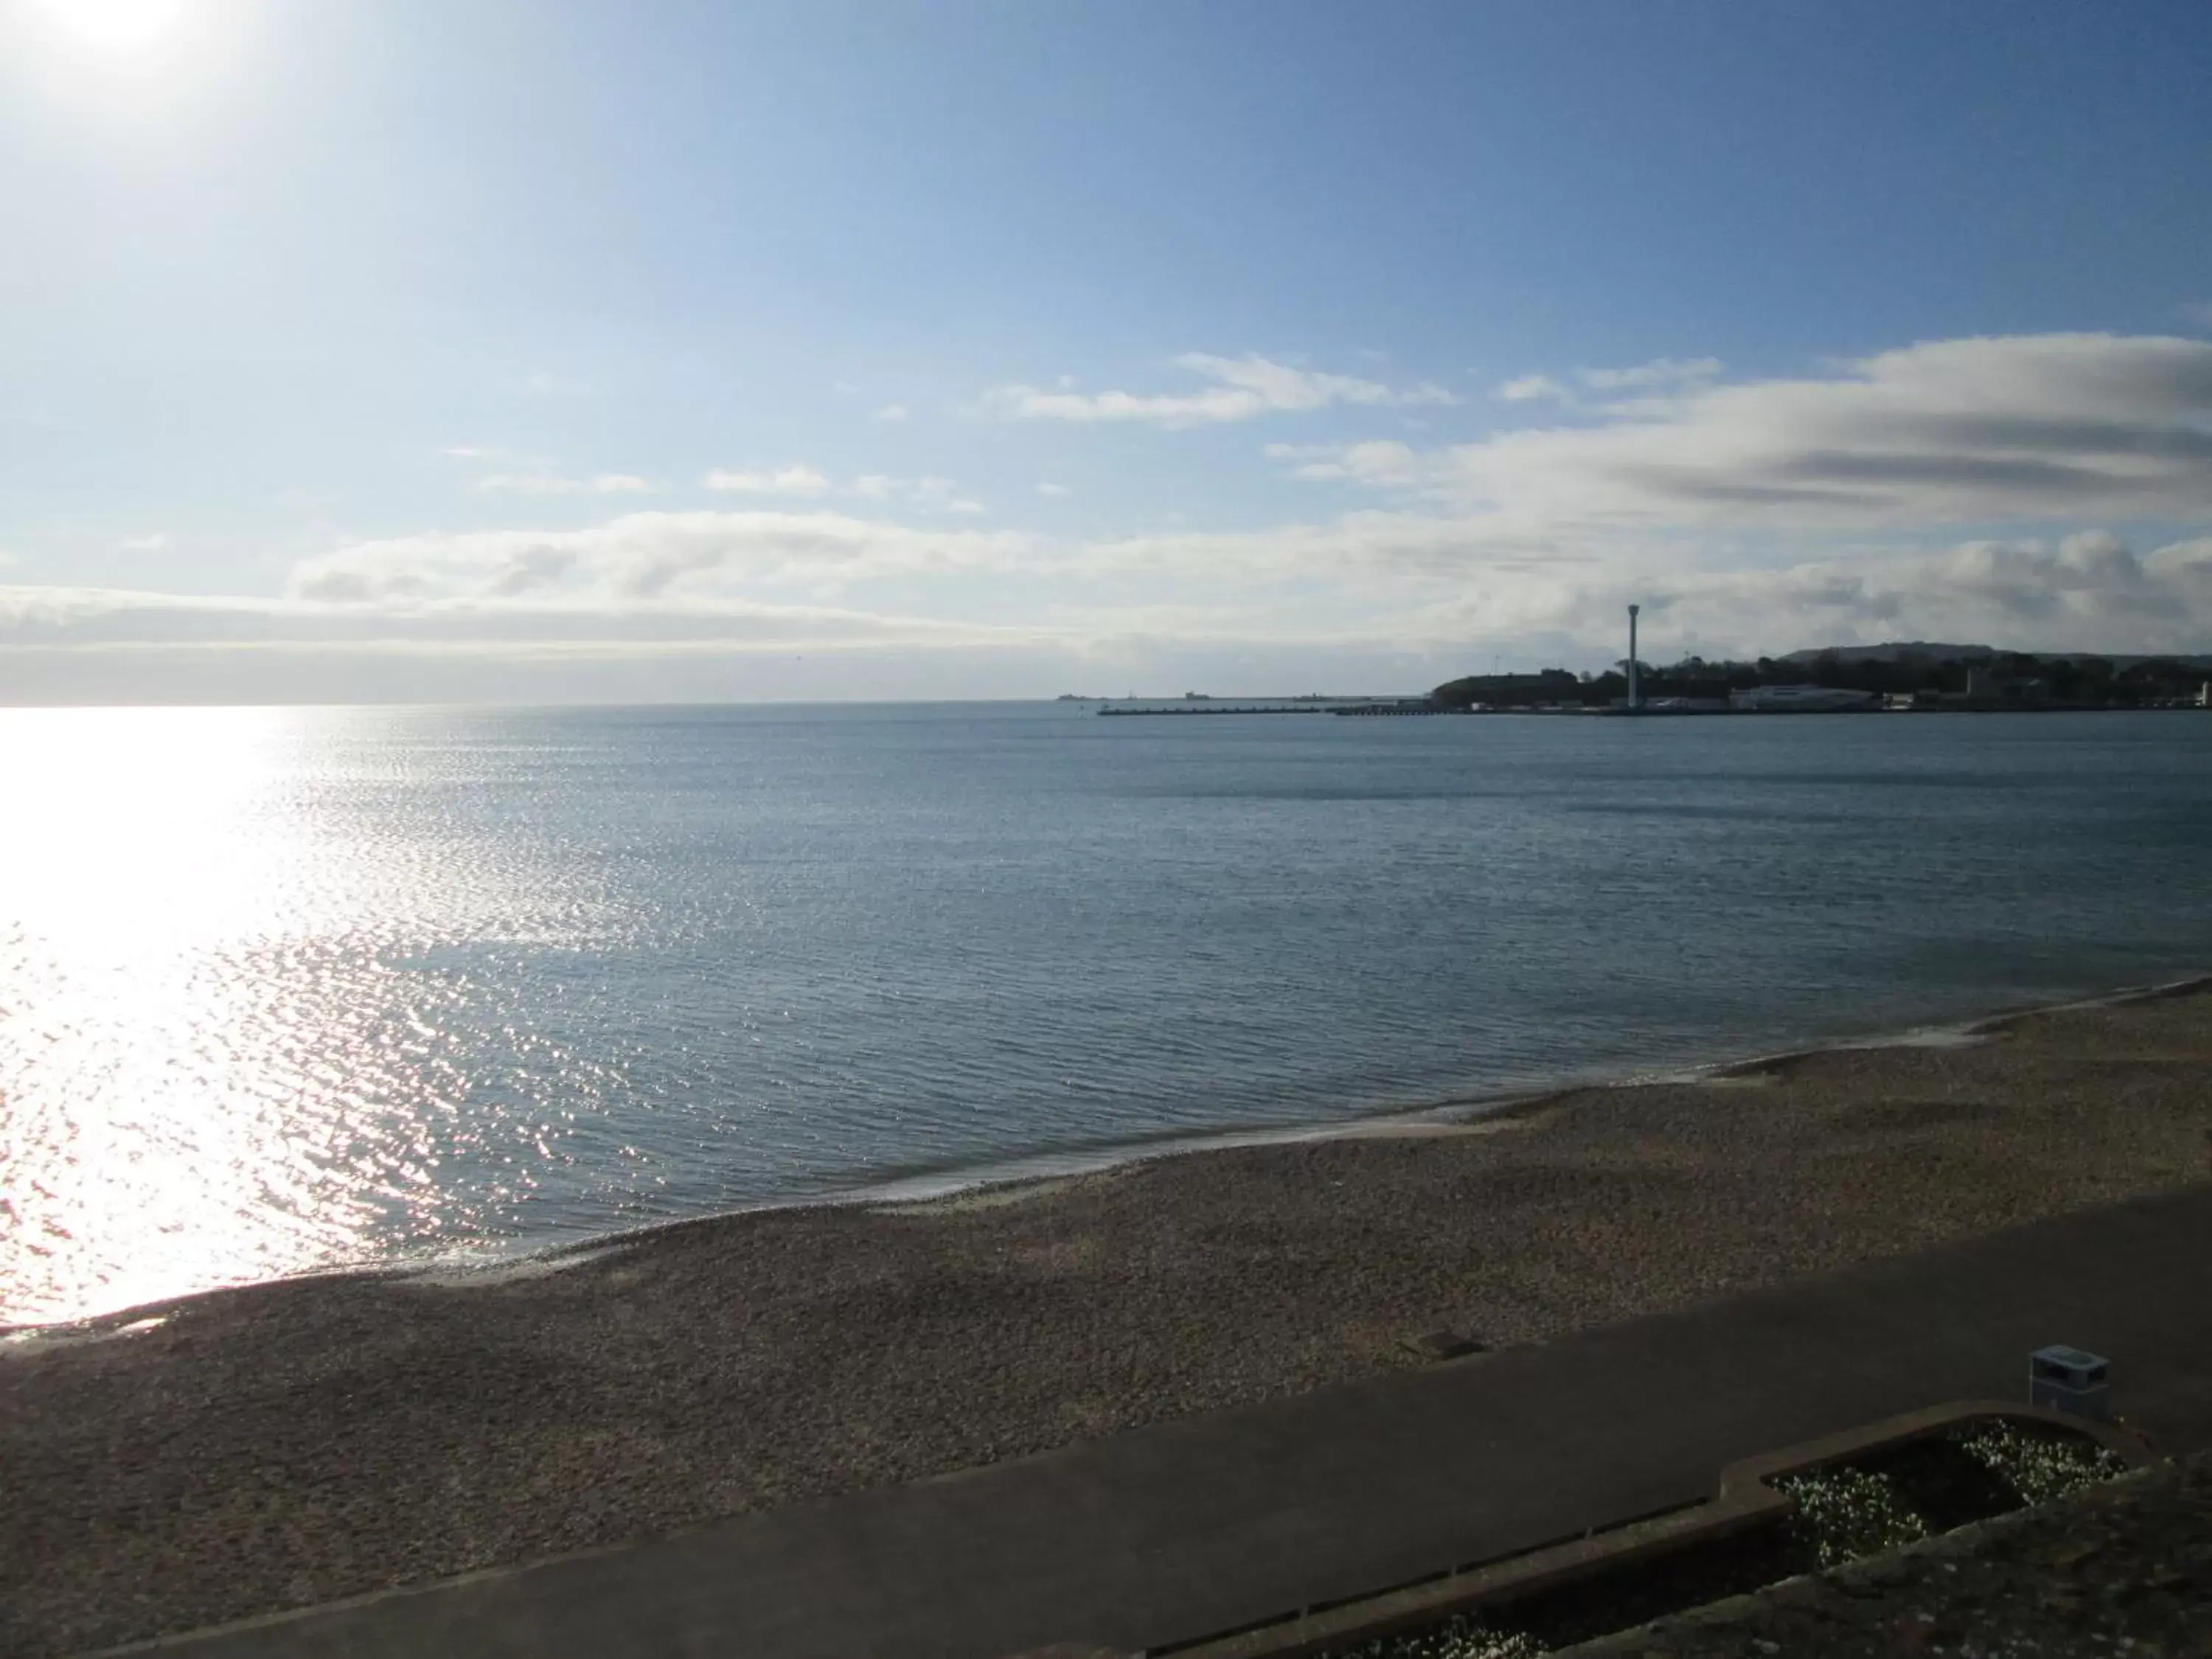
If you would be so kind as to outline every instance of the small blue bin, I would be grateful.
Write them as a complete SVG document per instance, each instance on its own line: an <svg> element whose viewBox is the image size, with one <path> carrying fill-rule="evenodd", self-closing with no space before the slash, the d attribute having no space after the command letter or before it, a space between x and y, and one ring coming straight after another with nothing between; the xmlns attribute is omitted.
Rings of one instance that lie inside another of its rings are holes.
<svg viewBox="0 0 2212 1659"><path fill-rule="evenodd" d="M2055 1345L2038 1349L2029 1356L2029 1401L2033 1404L2098 1420L2109 1420L2109 1363L2105 1358L2069 1346Z"/></svg>

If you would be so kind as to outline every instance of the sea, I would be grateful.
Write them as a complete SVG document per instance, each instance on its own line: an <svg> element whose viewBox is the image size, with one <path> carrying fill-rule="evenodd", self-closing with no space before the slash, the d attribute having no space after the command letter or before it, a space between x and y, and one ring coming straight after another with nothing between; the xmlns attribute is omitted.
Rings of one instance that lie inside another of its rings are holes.
<svg viewBox="0 0 2212 1659"><path fill-rule="evenodd" d="M1358 1119L1954 1023L1993 1011L2183 976L2212 963L2212 717L2178 713L1616 720L1538 716L1099 718L1091 704L553 709L25 709L0 712L0 1322L64 1322L219 1285L366 1264L428 1267L495 1261L659 1222L753 1206L939 1191L989 1176L1080 1168L1180 1144L1326 1130Z"/></svg>

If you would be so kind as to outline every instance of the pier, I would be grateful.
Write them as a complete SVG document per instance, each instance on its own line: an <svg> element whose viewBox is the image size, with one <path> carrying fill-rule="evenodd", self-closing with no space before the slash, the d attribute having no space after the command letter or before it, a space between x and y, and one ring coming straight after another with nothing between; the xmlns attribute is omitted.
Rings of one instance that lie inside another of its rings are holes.
<svg viewBox="0 0 2212 1659"><path fill-rule="evenodd" d="M1314 714L1342 711L1318 705L1279 706L1243 706L1219 705L1208 702L1178 706L1141 708L1100 707L1099 715L1109 717L1229 715L1242 714Z"/></svg>
<svg viewBox="0 0 2212 1659"><path fill-rule="evenodd" d="M1097 713L1109 717L1224 715L1330 714L1362 717L1433 714L1446 712L1427 698L1377 697L1329 701L1305 698L1273 702L1218 702L1199 697L1172 704L1139 707L1118 707L1102 704Z"/></svg>

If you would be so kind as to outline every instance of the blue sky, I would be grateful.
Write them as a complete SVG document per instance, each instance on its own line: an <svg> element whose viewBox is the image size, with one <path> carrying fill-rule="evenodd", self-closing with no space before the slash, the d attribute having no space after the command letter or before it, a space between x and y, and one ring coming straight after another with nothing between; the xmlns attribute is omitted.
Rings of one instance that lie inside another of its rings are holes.
<svg viewBox="0 0 2212 1659"><path fill-rule="evenodd" d="M1013 696L1072 689L1412 689L1494 660L1591 666L1618 655L1618 606L1640 599L1652 655L1961 635L2026 647L2212 651L2212 9L2195 4L1814 4L568 3L544 0L0 0L0 699Z"/></svg>

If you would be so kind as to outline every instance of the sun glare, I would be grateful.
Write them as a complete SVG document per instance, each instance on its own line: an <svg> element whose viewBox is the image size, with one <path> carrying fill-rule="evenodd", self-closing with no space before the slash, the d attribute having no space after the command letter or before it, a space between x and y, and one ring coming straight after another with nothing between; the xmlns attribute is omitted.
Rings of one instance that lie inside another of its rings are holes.
<svg viewBox="0 0 2212 1659"><path fill-rule="evenodd" d="M134 55L155 49L176 33L185 15L186 0L35 0L35 9L62 33L81 45L104 52Z"/></svg>

